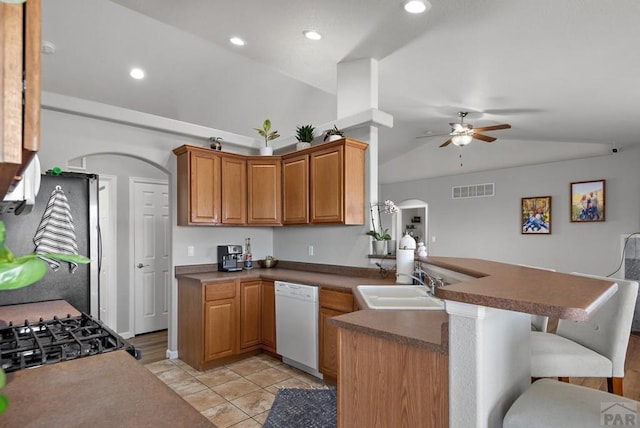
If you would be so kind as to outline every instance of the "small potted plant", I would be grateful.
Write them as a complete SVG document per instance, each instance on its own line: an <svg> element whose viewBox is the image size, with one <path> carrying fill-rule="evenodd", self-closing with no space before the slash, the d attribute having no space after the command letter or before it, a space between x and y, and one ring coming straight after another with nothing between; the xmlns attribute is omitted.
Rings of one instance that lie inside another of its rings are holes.
<svg viewBox="0 0 640 428"><path fill-rule="evenodd" d="M330 129L325 130L324 133L324 141L334 141L344 137L344 133L342 130L338 129L336 125L334 125L334 127Z"/></svg>
<svg viewBox="0 0 640 428"><path fill-rule="evenodd" d="M296 148L298 150L304 149L310 147L312 142L314 138L315 127L311 125L304 125L296 127L296 138L298 141Z"/></svg>
<svg viewBox="0 0 640 428"><path fill-rule="evenodd" d="M254 128L264 139L265 143L264 147L260 147L260 155L272 155L273 151L273 148L269 146L269 141L273 140L279 137L278 131L271 131L271 127L272 125L270 119L265 119L263 123L262 128Z"/></svg>

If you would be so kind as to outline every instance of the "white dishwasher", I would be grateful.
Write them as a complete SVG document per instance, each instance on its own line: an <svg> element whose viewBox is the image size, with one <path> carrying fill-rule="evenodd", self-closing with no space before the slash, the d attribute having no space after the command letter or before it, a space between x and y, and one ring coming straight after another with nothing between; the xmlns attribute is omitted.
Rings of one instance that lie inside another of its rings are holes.
<svg viewBox="0 0 640 428"><path fill-rule="evenodd" d="M318 370L318 287L279 281L275 281L276 331L276 345L277 353L283 357L283 362L304 371L322 379L322 375Z"/></svg>

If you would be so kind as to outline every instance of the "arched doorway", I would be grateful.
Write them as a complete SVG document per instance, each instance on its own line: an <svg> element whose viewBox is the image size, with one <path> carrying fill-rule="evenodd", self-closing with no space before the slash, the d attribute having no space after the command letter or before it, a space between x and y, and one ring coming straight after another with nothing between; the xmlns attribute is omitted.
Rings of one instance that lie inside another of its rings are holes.
<svg viewBox="0 0 640 428"><path fill-rule="evenodd" d="M170 307L170 288L171 278L167 269L171 264L171 231L168 206L170 173L166 168L144 159L127 154L111 153L96 153L68 161L69 168L97 174L100 178L100 203L102 238L101 287L100 293L101 305L100 311L106 323L126 339L143 332L166 329ZM158 312L157 305L144 297L162 297L157 299L161 308L163 323L146 325L141 319ZM160 194L164 207L154 220L154 206L145 199L154 192ZM156 256L165 263L159 274L148 271ZM163 224L161 229L152 226L158 221ZM146 294L140 294L140 290L146 290ZM157 251L165 247L168 251ZM145 253L143 258L139 252Z"/></svg>

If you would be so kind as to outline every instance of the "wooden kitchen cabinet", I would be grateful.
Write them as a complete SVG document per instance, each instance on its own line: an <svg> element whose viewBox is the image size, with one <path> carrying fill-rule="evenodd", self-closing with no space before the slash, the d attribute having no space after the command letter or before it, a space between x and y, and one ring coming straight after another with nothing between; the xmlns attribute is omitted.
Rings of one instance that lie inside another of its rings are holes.
<svg viewBox="0 0 640 428"><path fill-rule="evenodd" d="M283 180L283 224L287 225L292 224L305 224L309 223L309 154L283 158L282 162Z"/></svg>
<svg viewBox="0 0 640 428"><path fill-rule="evenodd" d="M364 224L365 219L364 201L365 193L365 152L367 144L353 139L345 138L319 147L323 147L310 153L310 223Z"/></svg>
<svg viewBox="0 0 640 428"><path fill-rule="evenodd" d="M276 353L275 306L275 292L274 281L264 280L254 280L240 283L241 294L240 298L241 306L240 329L240 347L241 351L246 351L260 348Z"/></svg>
<svg viewBox="0 0 640 428"><path fill-rule="evenodd" d="M241 225L246 224L247 214L247 188L246 161L243 156L227 154L221 154L221 178L219 182L221 186L221 196L222 224Z"/></svg>
<svg viewBox="0 0 640 428"><path fill-rule="evenodd" d="M350 292L346 292L324 289L320 289L319 297L319 371L325 376L336 379L338 371L338 339L337 328L329 324L329 319L333 317L349 313L354 311L354 300L353 296Z"/></svg>
<svg viewBox="0 0 640 428"><path fill-rule="evenodd" d="M182 146L174 150L177 157L177 225L190 225L219 224L221 220L221 189L217 177L221 177L220 166L220 156L210 150L186 146Z"/></svg>
<svg viewBox="0 0 640 428"><path fill-rule="evenodd" d="M240 284L241 295L240 297L241 307L240 336L240 349L245 349L254 347L258 347L261 343L262 324L261 319L261 306L262 300L261 298L262 284L260 280L244 282Z"/></svg>
<svg viewBox="0 0 640 428"><path fill-rule="evenodd" d="M2 135L0 139L0 195L4 196L18 180L40 147L41 56L41 0L30 0L23 4L0 4L0 66L2 81L0 92L1 123L0 128Z"/></svg>
<svg viewBox="0 0 640 428"><path fill-rule="evenodd" d="M275 306L275 290L274 281L268 280L263 280L262 283L261 305L262 317L261 315L262 325L261 334L262 348L268 351L275 353L276 351L276 329Z"/></svg>
<svg viewBox="0 0 640 428"><path fill-rule="evenodd" d="M177 158L177 225L236 225L246 223L246 160L241 156L217 152L206 148L183 145L173 150Z"/></svg>
<svg viewBox="0 0 640 428"><path fill-rule="evenodd" d="M181 360L200 371L212 366L215 361L236 355L239 351L240 299L239 282L233 281L210 283L203 283L199 280L188 278L181 278L178 282L178 351Z"/></svg>
<svg viewBox="0 0 640 428"><path fill-rule="evenodd" d="M259 157L247 157L247 223L251 225L282 225L282 163L280 157L268 157L263 156Z"/></svg>

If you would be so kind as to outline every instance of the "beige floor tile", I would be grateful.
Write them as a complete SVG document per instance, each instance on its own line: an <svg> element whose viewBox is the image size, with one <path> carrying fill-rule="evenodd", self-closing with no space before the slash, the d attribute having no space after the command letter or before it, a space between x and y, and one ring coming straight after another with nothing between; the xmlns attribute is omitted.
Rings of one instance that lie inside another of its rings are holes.
<svg viewBox="0 0 640 428"><path fill-rule="evenodd" d="M243 378L241 378L210 388L215 392L219 394L227 400L231 401L242 396L255 391L261 389L258 385Z"/></svg>
<svg viewBox="0 0 640 428"><path fill-rule="evenodd" d="M291 378L291 375L275 368L271 368L264 370L245 376L245 378L255 383L263 388L285 380Z"/></svg>
<svg viewBox="0 0 640 428"><path fill-rule="evenodd" d="M205 410L216 406L223 403L227 402L223 397L208 388L192 394L182 396L186 401L191 404L192 407L201 412Z"/></svg>
<svg viewBox="0 0 640 428"><path fill-rule="evenodd" d="M264 389L272 393L276 394L279 389L284 388L296 388L309 389L313 387L308 383L299 378L293 377L281 382L276 383Z"/></svg>
<svg viewBox="0 0 640 428"><path fill-rule="evenodd" d="M242 376L245 376L261 371L271 368L271 366L257 358L253 357L225 366L229 369Z"/></svg>
<svg viewBox="0 0 640 428"><path fill-rule="evenodd" d="M212 387L229 382L235 380L242 378L240 375L224 367L210 371L208 371L204 374L198 375L196 378L207 386Z"/></svg>
<svg viewBox="0 0 640 428"><path fill-rule="evenodd" d="M311 375L304 373L301 374L296 376L295 377L311 385L316 388L321 388L326 387L326 384L321 380Z"/></svg>
<svg viewBox="0 0 640 428"><path fill-rule="evenodd" d="M256 356L254 357L257 359L269 365L273 366L277 365L281 365L282 363L280 360L267 354L263 353Z"/></svg>
<svg viewBox="0 0 640 428"><path fill-rule="evenodd" d="M170 384L169 385L173 390L181 396L189 395L203 390L208 389L208 387L193 377L182 381Z"/></svg>
<svg viewBox="0 0 640 428"><path fill-rule="evenodd" d="M193 376L198 376L203 374L204 372L199 371L190 366L186 363L178 359L174 359L176 360L172 360L176 366L181 368L182 369Z"/></svg>
<svg viewBox="0 0 640 428"><path fill-rule="evenodd" d="M266 411L253 417L253 419L260 423L262 425L265 423L268 417L270 410L269 410L267 411Z"/></svg>
<svg viewBox="0 0 640 428"><path fill-rule="evenodd" d="M163 361L159 361L147 364L144 367L151 371L151 372L155 374L176 368L176 365L170 360L161 360Z"/></svg>
<svg viewBox="0 0 640 428"><path fill-rule="evenodd" d="M250 418L248 415L230 403L227 402L201 412L205 416L219 428L226 428Z"/></svg>
<svg viewBox="0 0 640 428"><path fill-rule="evenodd" d="M285 364L276 367L277 369L289 374L293 377L294 376L299 376L303 374L304 374L304 372L298 369Z"/></svg>
<svg viewBox="0 0 640 428"><path fill-rule="evenodd" d="M192 376L187 373L183 370L179 368L174 366L174 368L169 370L163 371L155 375L160 379L165 383L170 384L175 383L192 378Z"/></svg>
<svg viewBox="0 0 640 428"><path fill-rule="evenodd" d="M262 427L262 424L253 419L247 419L237 424L231 426L231 428L258 428Z"/></svg>
<svg viewBox="0 0 640 428"><path fill-rule="evenodd" d="M238 398L232 401L233 404L252 417L270 409L275 397L275 395L265 390L261 389Z"/></svg>

